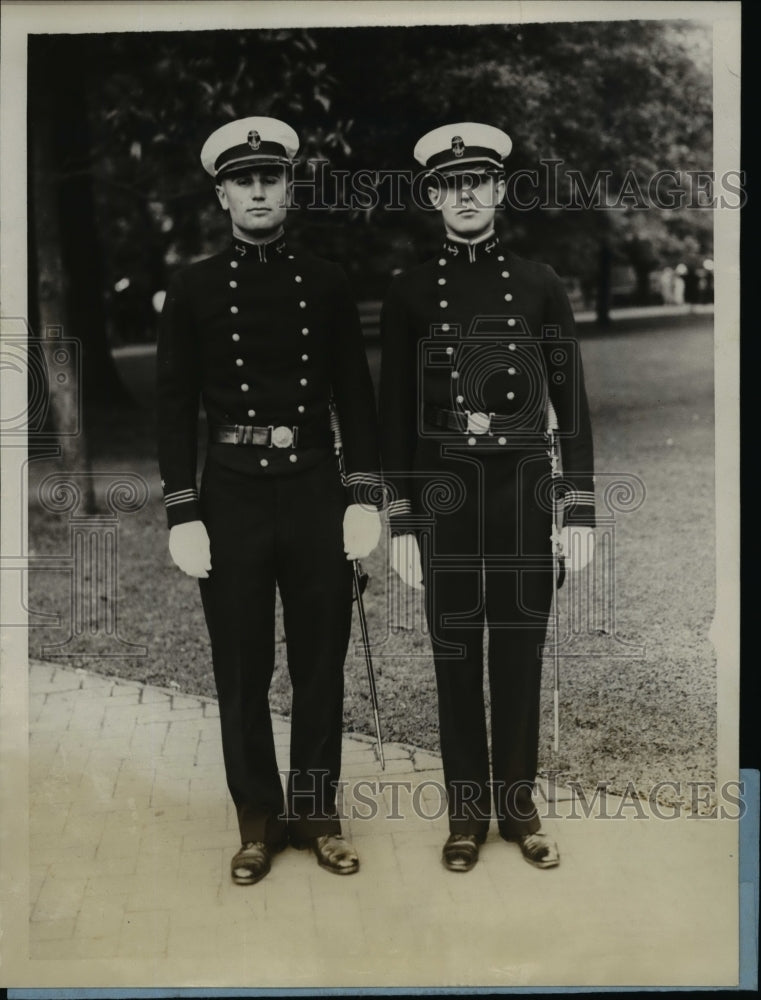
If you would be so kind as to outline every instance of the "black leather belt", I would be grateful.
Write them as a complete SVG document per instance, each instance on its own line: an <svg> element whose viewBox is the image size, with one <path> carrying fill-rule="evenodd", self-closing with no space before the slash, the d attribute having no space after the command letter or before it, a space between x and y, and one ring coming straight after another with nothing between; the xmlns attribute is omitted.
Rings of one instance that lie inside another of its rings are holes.
<svg viewBox="0 0 761 1000"><path fill-rule="evenodd" d="M486 434L492 431L501 430L504 426L504 421L511 419L506 415L493 412L486 413L465 411L461 412L447 410L428 404L424 404L423 411L424 422L430 425L453 431L477 435Z"/></svg>
<svg viewBox="0 0 761 1000"><path fill-rule="evenodd" d="M289 448L296 448L299 438L299 430L298 426L272 425L262 427L250 425L217 425L210 428L210 440L215 443L224 443L238 445L250 445L266 447Z"/></svg>
<svg viewBox="0 0 761 1000"><path fill-rule="evenodd" d="M428 404L424 404L423 411L423 418L425 422L431 425L454 431L465 431L467 424L467 414L439 408Z"/></svg>

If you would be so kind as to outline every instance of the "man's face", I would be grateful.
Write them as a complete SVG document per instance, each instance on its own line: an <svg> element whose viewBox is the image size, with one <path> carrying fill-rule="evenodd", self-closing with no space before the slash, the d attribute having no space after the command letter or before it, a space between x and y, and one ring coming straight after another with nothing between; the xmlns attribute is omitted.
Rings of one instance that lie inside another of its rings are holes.
<svg viewBox="0 0 761 1000"><path fill-rule="evenodd" d="M455 174L443 178L439 186L431 186L428 190L432 203L441 213L447 232L465 239L473 239L490 231L493 227L496 210L505 193L505 180L501 177L497 178L481 167L465 173Z"/></svg>
<svg viewBox="0 0 761 1000"><path fill-rule="evenodd" d="M273 165L254 168L222 179L215 188L222 208L229 211L234 235L241 237L262 238L279 230L287 216L288 186L284 166Z"/></svg>

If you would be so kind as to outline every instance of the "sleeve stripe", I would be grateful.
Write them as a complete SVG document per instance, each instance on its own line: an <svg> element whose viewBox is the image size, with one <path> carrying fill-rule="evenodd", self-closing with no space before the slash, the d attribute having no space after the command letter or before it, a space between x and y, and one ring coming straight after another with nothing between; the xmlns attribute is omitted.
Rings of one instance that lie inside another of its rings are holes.
<svg viewBox="0 0 761 1000"><path fill-rule="evenodd" d="M594 506L595 500L595 494L591 491L568 490L564 495L564 500L566 504L571 503L583 505L589 504Z"/></svg>
<svg viewBox="0 0 761 1000"><path fill-rule="evenodd" d="M346 476L346 486L369 485L380 485L381 481L381 477L375 474L369 473L352 473Z"/></svg>
<svg viewBox="0 0 761 1000"><path fill-rule="evenodd" d="M388 516L407 515L411 514L411 505L409 500L397 500L389 502L388 506Z"/></svg>
<svg viewBox="0 0 761 1000"><path fill-rule="evenodd" d="M178 491L168 494L164 498L165 507L169 507L178 504L190 502L196 502L198 498L197 490L193 489L185 489L187 490Z"/></svg>

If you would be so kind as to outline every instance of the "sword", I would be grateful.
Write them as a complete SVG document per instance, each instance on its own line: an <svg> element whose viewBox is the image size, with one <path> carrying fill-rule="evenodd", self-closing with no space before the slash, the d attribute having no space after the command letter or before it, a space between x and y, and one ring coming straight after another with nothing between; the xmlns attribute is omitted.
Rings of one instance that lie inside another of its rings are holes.
<svg viewBox="0 0 761 1000"><path fill-rule="evenodd" d="M367 624L362 595L362 581L360 561L356 559L353 563L353 570L354 586L366 663L371 700L376 733L376 743L381 769L385 771L385 763L375 678L370 650Z"/></svg>
<svg viewBox="0 0 761 1000"><path fill-rule="evenodd" d="M367 574L363 573L359 559L352 562L354 595L357 606L366 664L369 687L376 734L376 747L381 769L385 771L385 762L374 669L370 649L366 615L362 595L368 580ZM331 402L330 411L330 422L334 440L334 448L337 458L342 482L346 483L346 473L339 419L335 407Z"/></svg>
<svg viewBox="0 0 761 1000"><path fill-rule="evenodd" d="M559 747L559 623L558 591L563 581L565 573L565 561L561 554L561 526L559 522L559 506L557 496L556 482L561 476L559 465L560 459L557 439L558 421L552 402L548 400L546 420L547 421L546 432L549 444L547 453L550 459L552 486L552 562L554 642L553 649L553 692L554 750L557 754Z"/></svg>

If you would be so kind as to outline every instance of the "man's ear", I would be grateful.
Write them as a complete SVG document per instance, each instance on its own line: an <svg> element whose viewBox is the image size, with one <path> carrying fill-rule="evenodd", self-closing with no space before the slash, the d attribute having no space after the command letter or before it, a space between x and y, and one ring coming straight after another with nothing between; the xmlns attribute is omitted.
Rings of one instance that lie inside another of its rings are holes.
<svg viewBox="0 0 761 1000"><path fill-rule="evenodd" d="M228 210L229 207L227 199L226 191L222 183L215 184L215 191L217 195L218 199L223 210Z"/></svg>
<svg viewBox="0 0 761 1000"><path fill-rule="evenodd" d="M434 209L440 211L442 207L442 189L440 185L429 185L426 190L429 202Z"/></svg>
<svg viewBox="0 0 761 1000"><path fill-rule="evenodd" d="M506 180L504 174L500 174L496 179L495 184L495 207L501 204L504 199L506 191Z"/></svg>

